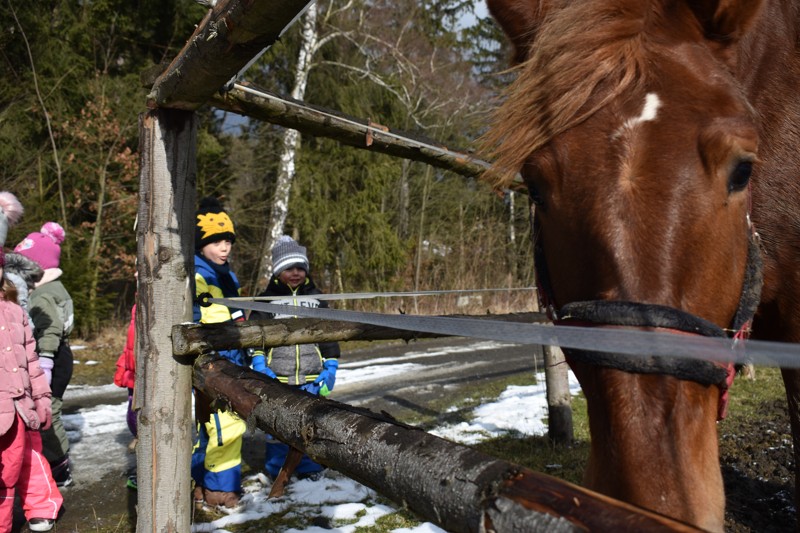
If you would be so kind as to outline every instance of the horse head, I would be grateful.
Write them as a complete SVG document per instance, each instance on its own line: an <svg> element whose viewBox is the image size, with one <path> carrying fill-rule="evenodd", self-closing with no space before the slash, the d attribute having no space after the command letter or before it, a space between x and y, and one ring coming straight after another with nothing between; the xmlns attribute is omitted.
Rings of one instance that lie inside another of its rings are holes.
<svg viewBox="0 0 800 533"><path fill-rule="evenodd" d="M521 0L488 0L489 8L514 45L518 74L486 140L492 151L499 185L520 172L535 208L536 261L542 293L555 311L557 323L659 329L720 336L750 320L758 300L759 260L749 220L750 178L759 161L759 118L737 73L739 57L763 6L761 1ZM640 362L618 356L566 350L567 358L587 397L592 445L585 482L589 488L711 530L723 530L724 494L719 462L716 422L728 371L707 363Z"/></svg>

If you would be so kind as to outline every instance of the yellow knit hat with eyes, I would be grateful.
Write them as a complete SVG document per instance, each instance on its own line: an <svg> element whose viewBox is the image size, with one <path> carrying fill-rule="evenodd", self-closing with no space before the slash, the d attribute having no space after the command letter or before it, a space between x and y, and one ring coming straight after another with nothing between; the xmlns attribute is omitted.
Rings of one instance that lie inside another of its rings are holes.
<svg viewBox="0 0 800 533"><path fill-rule="evenodd" d="M208 244L222 240L228 240L235 243L235 231L233 222L217 199L212 197L206 197L201 200L199 208L196 217L195 250L200 250Z"/></svg>

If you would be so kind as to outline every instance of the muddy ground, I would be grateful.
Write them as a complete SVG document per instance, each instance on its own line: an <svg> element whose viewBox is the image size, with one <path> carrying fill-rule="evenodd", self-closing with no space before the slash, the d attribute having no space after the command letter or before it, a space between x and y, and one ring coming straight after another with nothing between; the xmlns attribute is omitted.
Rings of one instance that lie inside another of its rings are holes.
<svg viewBox="0 0 800 533"><path fill-rule="evenodd" d="M782 397L753 405L753 413L745 416L732 409L731 415L719 425L721 460L727 499L726 530L735 533L796 531L794 492L794 463L786 404ZM109 465L107 473L89 483L82 483L64 490L66 512L53 531L84 533L135 532L134 511L136 492L125 488L126 469L118 463ZM437 385L419 386L419 394L415 396L413 387L402 389L404 402L422 408L440 395L430 393L437 390ZM260 470L263 458L263 437L257 435L245 437L256 442L245 443L245 462L255 471ZM19 515L13 532L28 532L27 528ZM452 382L473 379L469 375L447 377L452 392ZM734 385L732 402L736 402L736 387ZM512 373L514 369L507 369L498 374ZM387 407L378 402L379 411ZM387 355L383 353L374 353L375 357ZM469 368L470 365L454 365Z"/></svg>
<svg viewBox="0 0 800 533"><path fill-rule="evenodd" d="M727 501L726 514L726 530L733 532L788 532L797 530L794 496L794 460L786 402L782 399L760 405L756 417L731 417L720 424L720 454Z"/></svg>

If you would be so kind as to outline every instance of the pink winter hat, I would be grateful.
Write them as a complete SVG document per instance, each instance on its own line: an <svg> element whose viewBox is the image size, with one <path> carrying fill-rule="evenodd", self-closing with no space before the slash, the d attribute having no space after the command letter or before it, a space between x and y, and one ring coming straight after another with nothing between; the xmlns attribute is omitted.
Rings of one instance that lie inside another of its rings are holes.
<svg viewBox="0 0 800 533"><path fill-rule="evenodd" d="M65 232L62 226L55 222L46 222L42 227L40 232L35 232L30 234L14 248L14 251L36 262L42 269L58 268L60 261L60 255L61 251L60 244L65 240Z"/></svg>

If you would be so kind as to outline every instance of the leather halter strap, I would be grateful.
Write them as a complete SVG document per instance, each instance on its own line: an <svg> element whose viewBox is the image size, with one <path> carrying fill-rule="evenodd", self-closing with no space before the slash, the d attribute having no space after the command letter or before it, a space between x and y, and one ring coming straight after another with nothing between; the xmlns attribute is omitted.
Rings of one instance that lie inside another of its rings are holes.
<svg viewBox="0 0 800 533"><path fill-rule="evenodd" d="M541 304L556 325L586 325L607 327L646 328L715 337L727 337L725 330L702 318L676 308L635 302L599 300L595 301L573 302L555 311L553 293L546 265L540 236L534 222L534 250L538 292ZM733 365L723 366L713 362L675 358L648 357L646 353L636 357L581 350L570 350L565 354L568 363L578 362L618 369L626 372L670 375L683 380L689 380L706 385L717 385L724 394L732 380ZM747 265L738 307L730 326L735 338L747 337L759 301L763 277L758 235L753 229L748 217L749 230Z"/></svg>

